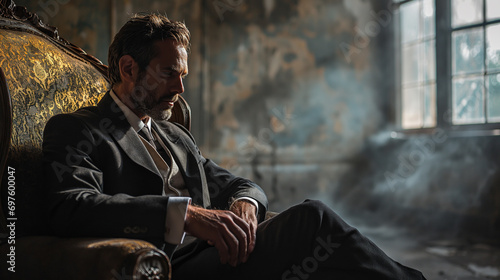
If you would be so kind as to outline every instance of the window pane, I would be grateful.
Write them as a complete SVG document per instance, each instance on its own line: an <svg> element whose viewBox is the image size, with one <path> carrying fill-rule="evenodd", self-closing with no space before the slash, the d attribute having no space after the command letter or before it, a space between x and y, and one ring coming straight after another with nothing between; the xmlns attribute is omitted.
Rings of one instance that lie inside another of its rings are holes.
<svg viewBox="0 0 500 280"><path fill-rule="evenodd" d="M486 27L486 37L487 43L486 41L487 54L486 63L488 71L496 70L500 70L500 24L497 24Z"/></svg>
<svg viewBox="0 0 500 280"><path fill-rule="evenodd" d="M470 24L479 23L483 21L483 0L452 0L451 4L452 6L452 26L457 27Z"/></svg>
<svg viewBox="0 0 500 280"><path fill-rule="evenodd" d="M453 123L457 124L480 123L484 123L484 113L483 90L483 76L474 76L476 77L458 78L453 79Z"/></svg>
<svg viewBox="0 0 500 280"><path fill-rule="evenodd" d="M402 81L403 85L414 84L418 82L419 66L420 62L419 55L419 47L418 49L419 44L414 44L412 45L403 47L402 68L403 71L402 76Z"/></svg>
<svg viewBox="0 0 500 280"><path fill-rule="evenodd" d="M436 126L436 85L434 84L429 84L431 85L424 86L423 91L424 89L424 123L423 127L432 127Z"/></svg>
<svg viewBox="0 0 500 280"><path fill-rule="evenodd" d="M420 6L420 1L413 1L408 3L401 5L400 9L401 29L401 42L405 43L417 40L419 37L419 28Z"/></svg>
<svg viewBox="0 0 500 280"><path fill-rule="evenodd" d="M426 37L434 37L435 35L435 1L433 0L423 0L423 14L422 12L423 20L423 36Z"/></svg>
<svg viewBox="0 0 500 280"><path fill-rule="evenodd" d="M498 0L487 0L486 3L486 14L487 20L492 20L500 18L500 1Z"/></svg>
<svg viewBox="0 0 500 280"><path fill-rule="evenodd" d="M423 50L422 60L421 58L420 62L422 65L422 72L423 82L427 83L431 81L435 81L436 77L436 59L435 52L436 54L435 45L435 40L431 40L423 43L422 52Z"/></svg>
<svg viewBox="0 0 500 280"><path fill-rule="evenodd" d="M475 29L470 29L453 32L452 37L452 70L453 74L462 74L483 72L484 68L483 33L481 28L473 28Z"/></svg>
<svg viewBox="0 0 500 280"><path fill-rule="evenodd" d="M422 118L422 107L421 96L419 92L419 87L414 87L407 89L403 89L402 94L402 126L404 129L417 128L421 128L423 123Z"/></svg>
<svg viewBox="0 0 500 280"><path fill-rule="evenodd" d="M495 74L487 76L488 102L488 122L500 122L500 74Z"/></svg>

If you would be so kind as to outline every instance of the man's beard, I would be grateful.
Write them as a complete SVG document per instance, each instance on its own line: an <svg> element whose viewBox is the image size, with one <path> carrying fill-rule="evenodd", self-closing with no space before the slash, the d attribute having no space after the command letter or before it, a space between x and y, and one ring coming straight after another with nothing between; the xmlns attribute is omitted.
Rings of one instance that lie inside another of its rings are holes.
<svg viewBox="0 0 500 280"><path fill-rule="evenodd" d="M153 95L149 92L142 88L137 88L139 89L135 89L131 96L131 100L134 105L136 110L141 113L145 114L157 121L163 121L167 120L171 117L172 113L171 109L162 109L158 106L160 102L154 99Z"/></svg>

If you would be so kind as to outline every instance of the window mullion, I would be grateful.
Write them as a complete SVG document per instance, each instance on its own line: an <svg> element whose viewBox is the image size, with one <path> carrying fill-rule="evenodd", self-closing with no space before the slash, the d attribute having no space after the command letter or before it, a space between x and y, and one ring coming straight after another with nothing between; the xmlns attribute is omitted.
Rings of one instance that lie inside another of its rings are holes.
<svg viewBox="0 0 500 280"><path fill-rule="evenodd" d="M395 54L396 52L395 69L396 69L394 79L395 77L395 98L396 98L395 102L396 106L395 115L395 121L396 127L401 128L402 126L402 81L402 58L401 29L401 25L400 12L399 8L400 4L392 8L397 10L396 16L394 18L394 23L397 28L395 28L393 44L394 44Z"/></svg>
<svg viewBox="0 0 500 280"><path fill-rule="evenodd" d="M484 0L482 9L483 15L483 25L482 29L483 33L483 51L484 55L483 62L484 68L483 77L483 107L485 123L489 123L488 112L488 90L486 86L487 84L487 77L488 79L487 70L487 64L486 62L488 58L487 51L487 46L486 26L487 22L486 15L486 1Z"/></svg>
<svg viewBox="0 0 500 280"><path fill-rule="evenodd" d="M447 128L451 126L453 115L452 109L451 70L452 61L451 48L451 0L442 0L438 1L435 1L436 5L436 70L436 81L437 115L437 127Z"/></svg>

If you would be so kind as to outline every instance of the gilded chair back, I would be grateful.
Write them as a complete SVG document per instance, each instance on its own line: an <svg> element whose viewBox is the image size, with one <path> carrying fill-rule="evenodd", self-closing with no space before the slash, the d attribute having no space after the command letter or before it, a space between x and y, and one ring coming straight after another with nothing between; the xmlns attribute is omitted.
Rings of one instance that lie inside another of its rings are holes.
<svg viewBox="0 0 500 280"><path fill-rule="evenodd" d="M0 75L0 177L1 181L0 204L4 218L0 217L0 227L5 236L6 230L5 224L8 219L16 218L16 232L17 236L28 235L38 235L47 233L44 189L42 185L41 158L41 150L43 130L48 119L56 114L71 112L85 106L95 105L111 86L107 77L107 67L98 60L60 37L56 28L45 25L40 21L37 15L29 12L23 7L16 6L11 0L0 0L0 68L4 75ZM182 98L175 107L171 121L180 123L190 129L190 108ZM15 210L11 210L8 205L9 189L14 190Z"/></svg>
<svg viewBox="0 0 500 280"><path fill-rule="evenodd" d="M43 130L48 119L56 114L74 111L81 107L95 104L110 86L106 74L106 67L96 59L89 56L79 49L59 37L56 29L43 25L34 14L28 13L25 8L15 6L12 1L2 0L0 23L0 67L4 75L1 90L1 140L2 188L1 199L4 217L9 221L16 221L16 232L17 236L39 234L45 234L47 230L44 202L44 189L42 185L43 175L41 171L41 150ZM8 204L9 198L14 203Z"/></svg>

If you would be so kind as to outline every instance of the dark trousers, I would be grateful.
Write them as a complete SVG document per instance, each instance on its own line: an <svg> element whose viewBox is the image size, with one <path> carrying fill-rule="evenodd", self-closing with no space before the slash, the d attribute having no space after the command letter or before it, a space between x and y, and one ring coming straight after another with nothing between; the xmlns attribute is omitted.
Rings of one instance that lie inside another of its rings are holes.
<svg viewBox="0 0 500 280"><path fill-rule="evenodd" d="M257 233L256 247L247 262L234 268L228 265L220 265L218 251L203 241L196 242L174 253L172 260L173 272L173 280L204 279L250 279L254 280L269 279L295 280L334 279L342 280L346 279L361 280L392 279L396 280L415 279L425 279L420 272L402 265L390 258L372 242L346 223L331 209L319 201L305 201L260 224Z"/></svg>

